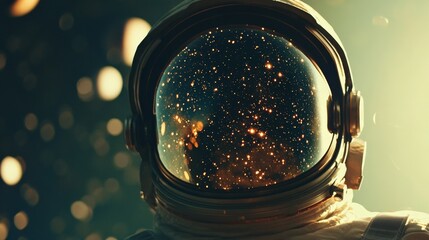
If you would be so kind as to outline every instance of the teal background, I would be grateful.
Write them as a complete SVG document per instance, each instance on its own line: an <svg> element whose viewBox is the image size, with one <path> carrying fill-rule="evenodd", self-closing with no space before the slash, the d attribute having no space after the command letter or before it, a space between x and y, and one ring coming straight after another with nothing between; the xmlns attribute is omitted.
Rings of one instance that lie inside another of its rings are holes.
<svg viewBox="0 0 429 240"><path fill-rule="evenodd" d="M356 192L354 200L362 204L370 210L375 211L415 210L429 212L428 172L429 167L427 151L429 147L429 127L428 123L429 111L428 77L429 35L428 28L429 17L427 13L429 9L429 2L422 0L403 0L365 1L335 0L327 1L309 0L305 1L312 6L329 21L340 37L347 51L353 73L356 88L361 91L365 101L365 127L361 136L368 144L366 159L364 180L361 190ZM387 24L383 19L389 19Z"/></svg>
<svg viewBox="0 0 429 240"><path fill-rule="evenodd" d="M19 157L25 164L24 176L16 186L8 186L0 179L0 222L6 222L9 230L9 239L120 239L140 228L151 228L152 218L146 204L139 199L138 156L125 150L123 136L110 136L106 131L106 122L112 118L123 119L130 114L127 84L130 68L123 63L119 55L124 24L129 17L140 17L153 24L180 0L137 1L101 0L50 1L42 1L30 14L20 17L11 17L8 12L13 1L3 1L0 6L0 53L6 60L0 71L0 160L7 156ZM426 151L429 147L429 99L428 94L429 44L429 0L307 0L334 28L342 40L349 57L356 87L365 98L365 127L361 137L368 142L364 182L361 190L355 192L355 200L372 211L412 210L429 212L428 199L429 165ZM96 97L85 103L79 99L76 89L77 80L86 76L94 81L100 68L107 65L115 66L124 77L124 88L120 96L112 102L104 102ZM79 221L72 216L70 208L74 201L91 201L93 214L88 221ZM13 218L18 211L25 211L29 219L28 225L23 231L14 227ZM39 201L34 207L24 200L24 191L29 185L39 193ZM40 127L48 122L56 129L53 140L46 141L41 138ZM24 120L27 113L34 113L40 121L34 132L25 129ZM73 124L68 128L60 127L59 116L64 111L72 112ZM60 30L59 19L65 14L72 14L74 20L71 29ZM129 160L127 166L119 168L114 162L118 155Z"/></svg>

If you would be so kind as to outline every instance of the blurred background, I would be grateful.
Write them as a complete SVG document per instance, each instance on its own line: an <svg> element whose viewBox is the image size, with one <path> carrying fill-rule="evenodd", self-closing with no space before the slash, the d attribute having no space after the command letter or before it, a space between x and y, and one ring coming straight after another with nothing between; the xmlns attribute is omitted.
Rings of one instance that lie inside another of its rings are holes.
<svg viewBox="0 0 429 240"><path fill-rule="evenodd" d="M137 43L141 41L152 25L181 0L64 0L60 1L18 0L1 1L0 14L0 239L65 239L110 240L121 239L141 228L151 228L152 216L145 203L139 199L138 155L126 150L123 138L123 119L130 114L127 85L132 57ZM428 77L429 61L428 0L360 0L306 0L330 22L341 38L349 56L356 85L365 98L365 128L362 136L368 143L364 182L361 190L355 193L355 201L363 204L371 211L413 210L429 212L429 173L429 159L426 151L429 147L429 81Z"/></svg>

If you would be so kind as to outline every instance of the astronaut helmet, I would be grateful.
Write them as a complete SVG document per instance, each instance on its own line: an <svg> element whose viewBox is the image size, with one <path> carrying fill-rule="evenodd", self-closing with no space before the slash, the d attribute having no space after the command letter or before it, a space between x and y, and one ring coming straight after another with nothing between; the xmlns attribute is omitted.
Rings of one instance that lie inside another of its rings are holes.
<svg viewBox="0 0 429 240"><path fill-rule="evenodd" d="M346 54L338 37L327 22L308 5L296 0L194 0L186 1L174 9L155 26L139 46L134 58L129 86L133 116L126 121L126 138L128 147L139 152L141 156L141 184L142 196L152 208L162 207L180 216L194 220L216 222L256 221L281 215L292 215L332 197L341 198L347 189L358 189L361 182L365 143L357 138L363 126L363 99L354 88Z"/></svg>

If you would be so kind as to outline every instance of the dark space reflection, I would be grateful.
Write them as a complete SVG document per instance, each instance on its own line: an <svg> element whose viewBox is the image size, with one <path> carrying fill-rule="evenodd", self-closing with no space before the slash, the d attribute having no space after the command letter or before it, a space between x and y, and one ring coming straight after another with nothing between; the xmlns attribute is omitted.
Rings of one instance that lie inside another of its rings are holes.
<svg viewBox="0 0 429 240"><path fill-rule="evenodd" d="M325 79L308 58L287 39L263 28L257 28L242 27L217 28L203 33L188 44L167 66L160 80L156 96L156 113L159 143L158 150L163 165L175 176L202 189L217 190L227 190L248 189L276 184L295 177L313 167L323 156L329 147L332 137L327 128L326 102L330 93Z"/></svg>

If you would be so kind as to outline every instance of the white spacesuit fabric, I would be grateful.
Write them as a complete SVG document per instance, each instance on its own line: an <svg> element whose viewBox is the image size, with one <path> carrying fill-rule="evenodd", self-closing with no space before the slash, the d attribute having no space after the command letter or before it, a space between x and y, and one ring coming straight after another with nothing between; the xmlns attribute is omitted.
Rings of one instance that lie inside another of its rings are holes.
<svg viewBox="0 0 429 240"><path fill-rule="evenodd" d="M157 212L155 219L155 223L154 232L150 234L147 232L143 235L147 238L130 238L133 239L167 239L188 240L199 239L204 240L225 239L248 240L310 240L314 239L323 240L361 240L370 222L378 213L369 211L359 204L351 202L352 193L348 193L345 199L341 200L333 197L307 210L288 218L256 223L247 223L223 225L213 225L189 221L183 218L175 216L161 208ZM399 216L409 216L402 239L403 240L429 240L429 214L410 211L399 211L388 214Z"/></svg>

